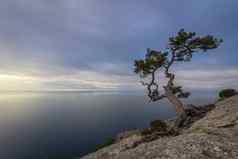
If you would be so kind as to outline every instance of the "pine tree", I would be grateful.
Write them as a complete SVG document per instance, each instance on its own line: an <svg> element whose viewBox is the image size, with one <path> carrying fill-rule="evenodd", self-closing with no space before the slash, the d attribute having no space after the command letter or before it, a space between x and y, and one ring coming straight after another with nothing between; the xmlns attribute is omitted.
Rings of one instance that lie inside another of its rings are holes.
<svg viewBox="0 0 238 159"><path fill-rule="evenodd" d="M175 84L175 74L171 70L172 66L176 63L182 63L191 61L194 54L202 53L212 49L216 48L222 43L222 39L215 38L215 37L210 35L204 36L197 36L195 32L187 32L182 29L175 36L169 38L168 47L163 51L159 51L147 49L147 53L143 59L135 60L135 73L139 74L142 80L142 84L147 88L148 92L148 96L151 101L157 101L166 98L174 105L178 116L185 115L185 107L180 98L187 98L190 94L190 92L185 92L182 87ZM162 72L167 80L165 86L162 86L163 90L159 89L161 84L160 85L160 80L161 74L158 72Z"/></svg>

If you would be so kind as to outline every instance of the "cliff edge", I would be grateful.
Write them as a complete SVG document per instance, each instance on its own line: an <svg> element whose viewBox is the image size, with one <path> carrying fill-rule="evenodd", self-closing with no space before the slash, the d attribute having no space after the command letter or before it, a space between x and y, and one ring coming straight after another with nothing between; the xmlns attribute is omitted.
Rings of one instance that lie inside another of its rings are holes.
<svg viewBox="0 0 238 159"><path fill-rule="evenodd" d="M83 159L238 159L238 95L232 97L216 103L214 109L206 114L206 116L195 122L188 128L182 131L179 135L175 136L168 136L159 138L150 142L145 142L135 146L132 146L134 142L141 139L140 135L135 133L126 138L119 141L112 145L99 150L82 158Z"/></svg>

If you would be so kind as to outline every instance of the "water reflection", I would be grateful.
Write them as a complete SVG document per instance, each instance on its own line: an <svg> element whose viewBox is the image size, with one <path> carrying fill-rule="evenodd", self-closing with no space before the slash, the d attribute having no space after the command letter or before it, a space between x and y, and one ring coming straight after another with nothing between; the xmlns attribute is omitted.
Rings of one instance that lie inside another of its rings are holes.
<svg viewBox="0 0 238 159"><path fill-rule="evenodd" d="M71 92L65 93L31 93L12 93L0 95L0 158L13 159L27 159L66 158L68 159L76 156L80 156L94 150L95 146L103 142L106 138L111 137L118 133L127 129L146 127L152 119L166 119L175 115L173 108L164 101L160 103L149 103L143 94L126 93L75 93ZM197 103L206 100L196 100Z"/></svg>

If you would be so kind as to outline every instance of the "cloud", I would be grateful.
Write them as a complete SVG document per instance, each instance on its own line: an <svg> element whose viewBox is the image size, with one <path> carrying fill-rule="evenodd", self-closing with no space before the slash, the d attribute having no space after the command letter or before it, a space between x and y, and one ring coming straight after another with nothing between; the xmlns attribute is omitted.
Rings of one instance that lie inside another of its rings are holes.
<svg viewBox="0 0 238 159"><path fill-rule="evenodd" d="M196 89L215 90L226 88L238 88L237 80L238 78L238 69L230 68L231 69L227 69L203 70L188 70L178 71L177 74L177 78L179 79L179 83L180 83L188 88L192 89Z"/></svg>
<svg viewBox="0 0 238 159"><path fill-rule="evenodd" d="M19 73L10 73L6 74L1 71L0 78L0 84L1 90L6 91L71 91L92 90L90 91L105 90L134 90L139 88L139 85L137 85L135 76L126 76L114 75L106 73L100 73L93 71L83 71L75 70L71 72L59 68L60 72L50 72L46 73L46 72L36 74L28 73L23 74Z"/></svg>
<svg viewBox="0 0 238 159"><path fill-rule="evenodd" d="M144 56L145 49L149 47L155 49L165 48L168 37L174 35L178 29L183 28L203 34L212 34L223 38L224 42L220 48L205 55L195 56L191 64L193 68L187 71L185 66L177 71L183 76L177 76L187 85L192 88L206 88L211 87L210 89L231 85L233 86L235 75L224 72L226 78L220 75L218 79L213 72L220 74L218 69L224 68L226 70L238 68L237 55L238 45L237 31L238 23L235 19L238 14L237 8L238 4L237 0L225 1L210 0L202 3L197 1L183 0L179 1L145 0L118 1L96 0L43 0L39 1L25 0L0 0L1 4L0 9L0 73L6 82L6 75L14 81L15 76L31 78L34 84L30 83L24 84L30 86L23 89L141 89L138 83L139 80L133 74L133 60ZM197 80L193 77L199 78L194 72L201 75L202 79ZM13 86L18 87L17 81ZM205 73L208 69L211 74ZM18 82L20 87L22 82Z"/></svg>
<svg viewBox="0 0 238 159"><path fill-rule="evenodd" d="M70 73L68 72L64 72L62 68L62 70L56 74L52 74L49 72L52 75L47 76L40 74L18 74L14 73L8 74L0 74L0 86L2 90L18 90L45 91L77 91L88 90L92 91L103 90L138 90L142 91L146 89L139 83L140 79L135 75L128 75L112 74L103 72L87 71L83 71L75 70ZM186 89L191 90L219 90L225 88L238 88L237 80L238 78L238 70L233 68L228 68L224 69L188 70L179 70L175 71L176 77L176 83L182 86ZM165 79L161 78L160 84L163 85L166 81Z"/></svg>

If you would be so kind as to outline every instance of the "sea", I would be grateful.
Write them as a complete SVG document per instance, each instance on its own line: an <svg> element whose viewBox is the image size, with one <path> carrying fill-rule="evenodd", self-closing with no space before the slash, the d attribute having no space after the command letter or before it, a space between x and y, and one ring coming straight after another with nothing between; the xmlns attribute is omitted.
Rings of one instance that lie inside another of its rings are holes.
<svg viewBox="0 0 238 159"><path fill-rule="evenodd" d="M74 159L95 151L97 146L103 143L110 138L114 138L118 133L129 130L148 127L150 122L154 120L174 118L176 114L173 107L166 99L155 102L150 102L145 93L140 91L80 91L76 92L0 92L0 159ZM216 99L214 93L206 92L197 92L189 99L183 102L201 105L211 103Z"/></svg>

